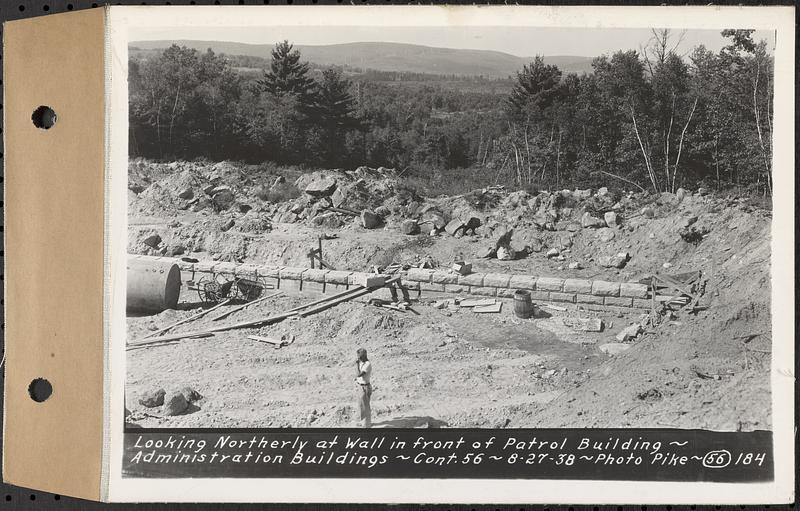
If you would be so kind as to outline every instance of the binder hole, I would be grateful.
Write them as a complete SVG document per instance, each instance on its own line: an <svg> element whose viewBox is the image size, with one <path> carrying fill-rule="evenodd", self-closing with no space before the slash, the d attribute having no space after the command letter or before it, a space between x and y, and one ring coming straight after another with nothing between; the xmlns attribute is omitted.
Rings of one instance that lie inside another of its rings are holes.
<svg viewBox="0 0 800 511"><path fill-rule="evenodd" d="M50 129L55 123L57 119L57 116L54 110L48 106L42 105L35 109L31 117L34 126L41 129Z"/></svg>
<svg viewBox="0 0 800 511"><path fill-rule="evenodd" d="M49 11L50 8L49 5L45 4L46 5L42 5L44 6L42 7L45 12Z"/></svg>
<svg viewBox="0 0 800 511"><path fill-rule="evenodd" d="M19 5L18 8L20 12L23 12L25 10L25 6L23 5Z"/></svg>
<svg viewBox="0 0 800 511"><path fill-rule="evenodd" d="M31 399L38 403L46 401L52 395L52 387L49 381L43 378L35 378L28 387L28 391Z"/></svg>
<svg viewBox="0 0 800 511"><path fill-rule="evenodd" d="M72 11L74 7L73 6L71 3L68 3L67 6L67 10Z"/></svg>

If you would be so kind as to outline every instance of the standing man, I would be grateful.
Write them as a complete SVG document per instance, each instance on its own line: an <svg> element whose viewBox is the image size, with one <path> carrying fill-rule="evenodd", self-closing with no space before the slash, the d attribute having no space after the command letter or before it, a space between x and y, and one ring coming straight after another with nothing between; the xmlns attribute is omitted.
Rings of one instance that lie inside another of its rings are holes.
<svg viewBox="0 0 800 511"><path fill-rule="evenodd" d="M360 419L364 421L363 424L365 428L371 427L371 416L370 401L372 390L370 382L371 370L371 364L368 359L366 350L363 348L358 348L357 353L356 367L357 371L355 380L359 387L359 399Z"/></svg>

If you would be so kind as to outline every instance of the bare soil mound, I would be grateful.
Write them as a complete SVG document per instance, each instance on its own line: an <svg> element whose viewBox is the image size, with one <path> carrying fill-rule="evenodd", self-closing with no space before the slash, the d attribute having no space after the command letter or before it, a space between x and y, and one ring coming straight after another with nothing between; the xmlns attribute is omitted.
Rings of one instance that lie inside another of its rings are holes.
<svg viewBox="0 0 800 511"><path fill-rule="evenodd" d="M470 260L477 271L631 281L656 272L675 273L701 271L706 309L692 315L680 309L637 337L624 351L611 357L598 348L639 317L604 314L605 332L575 332L560 320L577 312L552 311L552 317L518 321L507 306L496 316L438 310L426 304L415 304L419 315L383 310L357 303L344 304L322 314L261 329L263 335L296 335L295 344L276 350L236 332L128 352L128 405L145 413L132 398L156 385L168 388L189 384L204 396L193 413L174 417L143 417L140 425L199 426L352 426L356 412L351 363L357 346L366 346L376 365L374 403L378 421L390 426L427 417L427 426L518 427L675 427L735 430L770 428L770 212L753 206L747 198L714 196L702 190L654 195L602 189L529 192L489 188L454 197L422 197L405 185L402 176L390 169L331 170L304 174L230 163L180 162L161 164L138 160L130 163L129 251L133 253L192 256L201 259L308 266L308 253L323 236L323 258L335 268L363 271L375 266L449 266L453 261ZM132 339L193 312L181 309L154 316L128 318ZM492 254L501 236L510 234L511 259L501 260ZM301 302L298 297L282 300L280 310ZM417 225L419 234L405 234L409 221ZM464 229L473 217L480 225Z"/></svg>

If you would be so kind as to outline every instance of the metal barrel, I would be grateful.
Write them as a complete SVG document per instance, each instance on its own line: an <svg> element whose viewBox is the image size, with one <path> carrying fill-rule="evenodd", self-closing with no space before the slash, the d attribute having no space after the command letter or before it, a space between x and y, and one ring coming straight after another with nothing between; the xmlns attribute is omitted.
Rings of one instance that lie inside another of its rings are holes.
<svg viewBox="0 0 800 511"><path fill-rule="evenodd" d="M177 307L181 284L181 273L178 265L170 261L146 260L130 256L127 262L127 302L126 307L127 311L146 312L160 312L167 309L173 309Z"/></svg>
<svg viewBox="0 0 800 511"><path fill-rule="evenodd" d="M533 305L531 301L531 297L529 292L525 290L517 290L514 294L514 312L517 317L525 319L532 317L534 312Z"/></svg>

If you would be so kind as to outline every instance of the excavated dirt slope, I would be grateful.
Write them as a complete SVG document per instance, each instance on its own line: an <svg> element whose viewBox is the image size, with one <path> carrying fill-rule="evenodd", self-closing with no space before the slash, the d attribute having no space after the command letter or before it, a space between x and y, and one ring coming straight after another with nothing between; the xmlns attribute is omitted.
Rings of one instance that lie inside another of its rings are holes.
<svg viewBox="0 0 800 511"><path fill-rule="evenodd" d="M136 160L130 166L129 252L308 267L307 253L323 234L336 237L323 242L324 259L337 269L364 270L392 263L450 265L454 260L469 259L475 270L628 281L656 272L677 273L701 270L706 309L693 315L680 309L635 339L627 350L613 357L598 350L628 324L641 320L640 315L547 310L551 316L520 321L507 303L499 315L479 315L467 310L438 310L429 303L414 303L416 314L380 309L362 302L349 302L314 316L263 327L128 351L127 404L136 425L169 427L352 426L357 416L353 378L355 348L365 346L374 365L373 420L383 426L540 427L670 427L745 430L770 428L770 214L742 199L687 192L656 195L590 191L528 193L489 189L458 197L420 198L387 168L286 175L225 162L214 164L179 162L164 165ZM188 384L203 396L186 414L167 418L160 408L143 408L137 398L154 389L177 390ZM196 295L185 292L180 310L129 318L129 335L132 340L200 310ZM477 217L483 223L472 236L430 235L429 228L456 217ZM286 296L231 316L238 321L288 309L317 297ZM563 325L562 316L602 317L607 328L601 333L577 332ZM511 246L519 255L513 261L482 257L508 229L514 229ZM383 220L378 228L364 229L360 218L326 209L334 200L342 209L375 211ZM342 196L313 197L301 190L326 179L334 181ZM294 344L278 349L246 338L250 335L296 335ZM590 225L607 211L616 212L618 226ZM421 225L422 234L406 235L400 230L409 219ZM628 260L621 268L610 266L605 259L624 251ZM181 330L194 330L211 323L204 318ZM161 239L154 247L144 243L153 234ZM684 236L694 228L695 239Z"/></svg>

